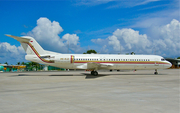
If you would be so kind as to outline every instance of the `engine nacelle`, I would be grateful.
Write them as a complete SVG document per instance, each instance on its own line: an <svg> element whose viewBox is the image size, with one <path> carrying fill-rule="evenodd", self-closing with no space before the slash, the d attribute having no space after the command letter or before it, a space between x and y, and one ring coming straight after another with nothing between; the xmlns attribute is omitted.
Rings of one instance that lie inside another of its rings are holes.
<svg viewBox="0 0 180 113"><path fill-rule="evenodd" d="M55 63L74 63L74 56L72 55L58 55L60 56L55 56Z"/></svg>

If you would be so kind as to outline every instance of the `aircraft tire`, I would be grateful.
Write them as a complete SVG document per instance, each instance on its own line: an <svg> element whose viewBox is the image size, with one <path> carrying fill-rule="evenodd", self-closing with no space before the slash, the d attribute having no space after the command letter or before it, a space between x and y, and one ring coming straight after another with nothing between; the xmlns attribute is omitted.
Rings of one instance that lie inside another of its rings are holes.
<svg viewBox="0 0 180 113"><path fill-rule="evenodd" d="M94 71L94 76L98 76L98 72L96 71Z"/></svg>
<svg viewBox="0 0 180 113"><path fill-rule="evenodd" d="M94 75L94 72L96 71L91 71L91 75Z"/></svg>

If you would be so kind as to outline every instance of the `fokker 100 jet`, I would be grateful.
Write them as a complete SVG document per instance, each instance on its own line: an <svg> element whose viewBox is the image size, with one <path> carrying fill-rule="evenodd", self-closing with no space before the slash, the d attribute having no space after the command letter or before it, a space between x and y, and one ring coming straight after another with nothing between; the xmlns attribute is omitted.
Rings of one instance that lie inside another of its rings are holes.
<svg viewBox="0 0 180 113"><path fill-rule="evenodd" d="M155 70L154 74L158 74L157 69L164 69L168 68L172 66L172 64L164 59L163 57L156 55L118 55L98 54L63 54L49 51L45 50L39 45L35 39L29 36L26 36L20 37L9 35L5 35L15 39L20 42L22 46L27 54L25 57L25 59L30 61L52 66L57 67L68 69L86 69L91 70L91 74L95 76L99 75L98 74L97 70L104 69L112 70L113 69L119 70L128 69L132 69L136 70L141 69L153 69Z"/></svg>

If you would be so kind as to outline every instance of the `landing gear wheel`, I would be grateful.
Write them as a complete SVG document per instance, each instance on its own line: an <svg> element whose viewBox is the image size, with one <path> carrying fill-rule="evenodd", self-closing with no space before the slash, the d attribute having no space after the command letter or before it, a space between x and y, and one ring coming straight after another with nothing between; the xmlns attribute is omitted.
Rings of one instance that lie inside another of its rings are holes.
<svg viewBox="0 0 180 113"><path fill-rule="evenodd" d="M154 74L158 74L157 70L156 68Z"/></svg>
<svg viewBox="0 0 180 113"><path fill-rule="evenodd" d="M98 74L98 72L96 71L94 71L94 76L97 76Z"/></svg>
<svg viewBox="0 0 180 113"><path fill-rule="evenodd" d="M98 74L98 72L96 71L91 71L91 75L97 76Z"/></svg>
<svg viewBox="0 0 180 113"><path fill-rule="evenodd" d="M94 75L94 72L96 71L91 71L91 75Z"/></svg>

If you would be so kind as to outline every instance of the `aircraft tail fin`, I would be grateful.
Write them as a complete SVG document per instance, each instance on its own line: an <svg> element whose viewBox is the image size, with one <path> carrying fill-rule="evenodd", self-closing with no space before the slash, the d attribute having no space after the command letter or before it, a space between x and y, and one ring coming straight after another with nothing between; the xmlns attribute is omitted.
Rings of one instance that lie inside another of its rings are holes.
<svg viewBox="0 0 180 113"><path fill-rule="evenodd" d="M28 55L37 55L38 56L46 54L45 50L39 45L35 39L29 36L27 36L19 37L11 35L5 35L7 36L15 39L20 42L23 48Z"/></svg>

